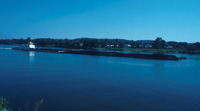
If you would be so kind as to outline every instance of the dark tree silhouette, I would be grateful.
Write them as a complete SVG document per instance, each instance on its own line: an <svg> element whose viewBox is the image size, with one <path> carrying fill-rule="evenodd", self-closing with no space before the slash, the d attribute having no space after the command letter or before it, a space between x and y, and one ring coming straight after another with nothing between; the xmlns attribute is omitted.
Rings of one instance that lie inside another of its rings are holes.
<svg viewBox="0 0 200 111"><path fill-rule="evenodd" d="M164 41L161 37L157 37L155 41L153 43L153 48L158 49L164 48L165 44L165 39Z"/></svg>

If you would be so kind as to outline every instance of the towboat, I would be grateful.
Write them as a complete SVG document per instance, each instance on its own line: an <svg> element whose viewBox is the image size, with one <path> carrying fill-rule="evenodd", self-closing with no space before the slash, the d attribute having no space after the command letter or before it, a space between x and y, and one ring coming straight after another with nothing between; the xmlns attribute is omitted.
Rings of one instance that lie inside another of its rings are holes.
<svg viewBox="0 0 200 111"><path fill-rule="evenodd" d="M19 47L15 47L12 49L19 50L35 50L36 48L33 42L29 42L27 45L17 46Z"/></svg>

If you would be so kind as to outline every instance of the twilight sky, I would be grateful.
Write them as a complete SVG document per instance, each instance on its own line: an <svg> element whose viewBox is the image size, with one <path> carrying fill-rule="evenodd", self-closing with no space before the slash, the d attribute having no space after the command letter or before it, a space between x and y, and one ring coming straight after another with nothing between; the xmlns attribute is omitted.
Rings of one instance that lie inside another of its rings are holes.
<svg viewBox="0 0 200 111"><path fill-rule="evenodd" d="M70 39L83 37L98 38L117 38L135 40L153 40L157 37L161 37L168 41L179 41L196 42L200 42L200 0L0 0L0 39L15 38L25 38L29 37L34 38L68 38Z"/></svg>

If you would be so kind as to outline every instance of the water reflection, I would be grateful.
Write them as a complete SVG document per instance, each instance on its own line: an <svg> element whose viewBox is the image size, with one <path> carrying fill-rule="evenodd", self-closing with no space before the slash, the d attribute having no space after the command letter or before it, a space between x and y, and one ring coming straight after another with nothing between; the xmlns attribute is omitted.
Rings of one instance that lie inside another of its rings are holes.
<svg viewBox="0 0 200 111"><path fill-rule="evenodd" d="M155 77L159 77L158 78L162 76L163 72L163 63L162 65L163 61L161 61L157 60L156 62L155 60L155 64L154 67L155 65L154 70Z"/></svg>
<svg viewBox="0 0 200 111"><path fill-rule="evenodd" d="M35 56L35 52L33 51L29 51L29 60L32 64L34 62Z"/></svg>
<svg viewBox="0 0 200 111"><path fill-rule="evenodd" d="M81 65L84 65L82 67L86 69L84 70L91 70L91 68L94 69L98 69L99 63L99 58L101 57L97 56L83 56L83 62L85 62Z"/></svg>

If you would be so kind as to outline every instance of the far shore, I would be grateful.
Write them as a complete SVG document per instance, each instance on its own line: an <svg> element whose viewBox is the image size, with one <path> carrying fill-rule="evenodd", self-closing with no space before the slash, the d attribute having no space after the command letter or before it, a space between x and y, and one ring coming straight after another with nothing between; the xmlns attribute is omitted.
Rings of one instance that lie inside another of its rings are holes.
<svg viewBox="0 0 200 111"><path fill-rule="evenodd" d="M167 54L165 53L178 54L198 54L198 55L200 54L200 50L192 51L188 51L184 49L167 49L165 48L161 49L147 48L109 48L111 49L105 48L95 48L98 50L106 50L121 51L128 51L142 53L160 53Z"/></svg>

